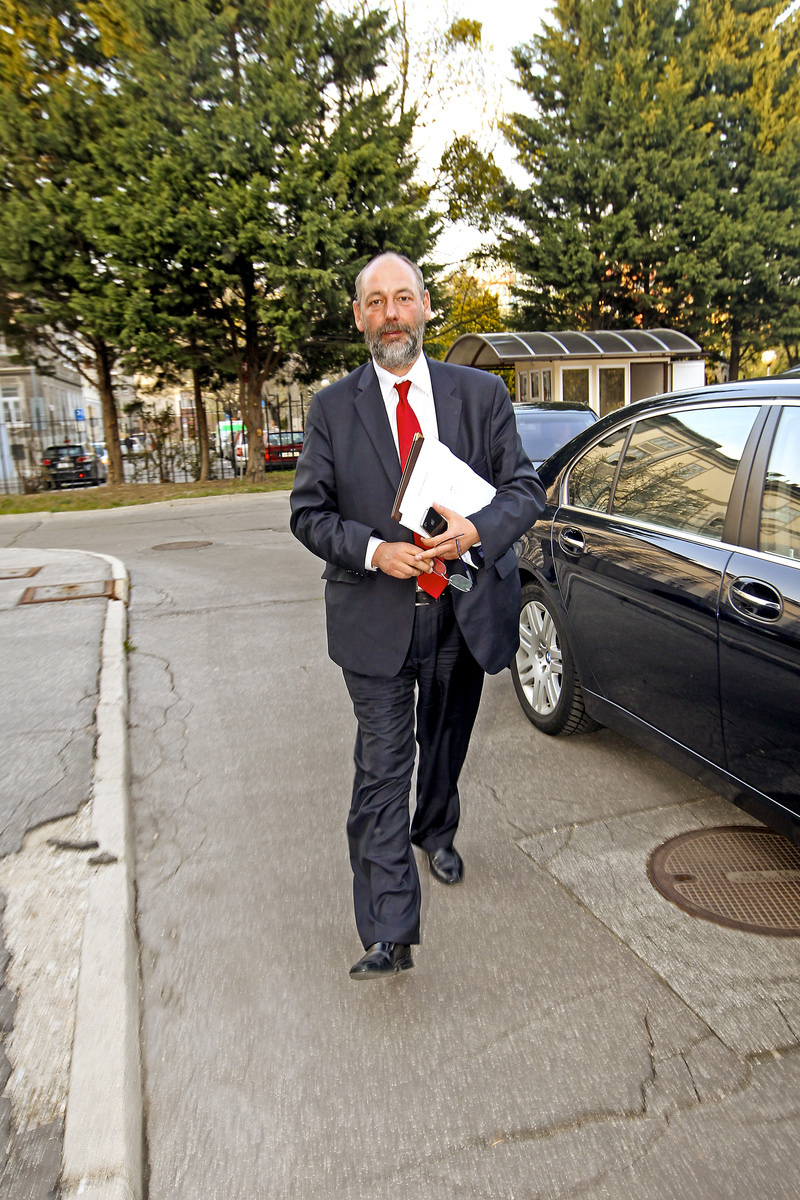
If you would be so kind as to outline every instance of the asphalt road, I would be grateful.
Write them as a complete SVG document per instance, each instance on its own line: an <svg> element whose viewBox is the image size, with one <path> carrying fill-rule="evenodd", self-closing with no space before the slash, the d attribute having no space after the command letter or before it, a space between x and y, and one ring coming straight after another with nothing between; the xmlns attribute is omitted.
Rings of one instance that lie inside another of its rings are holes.
<svg viewBox="0 0 800 1200"><path fill-rule="evenodd" d="M353 924L345 833L354 722L340 674L326 658L320 565L290 537L286 494L272 493L87 513L3 518L0 545L93 549L121 557L131 575L130 639L131 745L144 1008L143 1028L150 1200L292 1200L588 1198L592 1200L709 1200L758 1193L780 1200L800 1194L800 984L796 941L733 932L686 916L656 894L646 879L646 858L656 844L685 829L747 820L694 782L607 730L567 740L538 736L521 714L507 673L489 680L463 779L465 884L450 891L423 876L423 939L414 970L380 985L353 985L346 971L361 952Z"/></svg>

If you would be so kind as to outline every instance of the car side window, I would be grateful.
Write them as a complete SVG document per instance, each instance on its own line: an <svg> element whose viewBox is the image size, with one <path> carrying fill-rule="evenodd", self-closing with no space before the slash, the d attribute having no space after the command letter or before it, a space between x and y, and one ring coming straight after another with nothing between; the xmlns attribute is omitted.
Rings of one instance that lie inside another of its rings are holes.
<svg viewBox="0 0 800 1200"><path fill-rule="evenodd" d="M763 496L760 526L759 549L788 558L800 559L800 407L786 407L781 414L768 463Z"/></svg>
<svg viewBox="0 0 800 1200"><path fill-rule="evenodd" d="M720 407L667 413L638 421L634 427L619 474L611 511L616 515L638 518L657 525L721 540L728 503L738 464L759 407Z"/></svg>
<svg viewBox="0 0 800 1200"><path fill-rule="evenodd" d="M607 511L614 477L622 448L629 429L623 426L592 447L572 466L567 483L567 502L575 507L602 512Z"/></svg>

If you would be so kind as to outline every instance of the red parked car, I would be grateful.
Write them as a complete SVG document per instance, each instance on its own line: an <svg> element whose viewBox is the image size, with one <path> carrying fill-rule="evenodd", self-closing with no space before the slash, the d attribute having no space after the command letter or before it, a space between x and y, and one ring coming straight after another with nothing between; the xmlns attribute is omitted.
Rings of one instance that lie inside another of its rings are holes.
<svg viewBox="0 0 800 1200"><path fill-rule="evenodd" d="M302 450L304 435L302 431L281 431L267 434L265 442L265 466L267 470L293 468ZM237 472L245 472L249 452L247 438L243 433L236 436L231 457L232 464Z"/></svg>
<svg viewBox="0 0 800 1200"><path fill-rule="evenodd" d="M303 431L283 431L268 434L265 449L265 462L267 469L285 469L294 467L302 449L304 436Z"/></svg>

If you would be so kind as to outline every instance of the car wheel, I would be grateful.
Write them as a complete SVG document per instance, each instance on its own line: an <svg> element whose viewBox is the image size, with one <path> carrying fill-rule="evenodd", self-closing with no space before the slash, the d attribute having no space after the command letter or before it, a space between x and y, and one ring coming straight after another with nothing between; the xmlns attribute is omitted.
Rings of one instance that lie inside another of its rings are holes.
<svg viewBox="0 0 800 1200"><path fill-rule="evenodd" d="M560 616L543 588L537 583L527 583L522 590L520 621L520 647L511 665L514 686L521 706L528 719L541 731L550 735L564 735L592 730L600 727L586 712L581 687L575 669L571 651Z"/></svg>

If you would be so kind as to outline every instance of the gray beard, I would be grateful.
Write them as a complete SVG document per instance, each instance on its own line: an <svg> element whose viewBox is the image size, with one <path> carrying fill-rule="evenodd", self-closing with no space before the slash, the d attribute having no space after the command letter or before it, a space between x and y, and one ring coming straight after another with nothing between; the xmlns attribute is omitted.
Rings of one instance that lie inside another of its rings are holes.
<svg viewBox="0 0 800 1200"><path fill-rule="evenodd" d="M364 337L371 355L379 365L389 370L396 368L409 367L415 362L421 353L424 334L424 322L414 325L401 323L383 325L373 334L365 330ZM403 331L408 336L404 342L396 341L385 344L380 339L385 332Z"/></svg>

